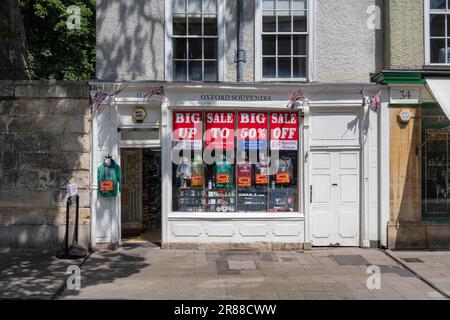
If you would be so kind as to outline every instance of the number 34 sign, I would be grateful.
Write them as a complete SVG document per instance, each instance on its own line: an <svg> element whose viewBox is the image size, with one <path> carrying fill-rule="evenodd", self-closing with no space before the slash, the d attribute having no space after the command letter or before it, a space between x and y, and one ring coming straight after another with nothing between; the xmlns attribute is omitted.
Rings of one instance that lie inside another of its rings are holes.
<svg viewBox="0 0 450 320"><path fill-rule="evenodd" d="M412 89L413 88L409 89L391 89L391 103L400 104L409 104L413 103L416 104L420 103L420 89L416 88Z"/></svg>

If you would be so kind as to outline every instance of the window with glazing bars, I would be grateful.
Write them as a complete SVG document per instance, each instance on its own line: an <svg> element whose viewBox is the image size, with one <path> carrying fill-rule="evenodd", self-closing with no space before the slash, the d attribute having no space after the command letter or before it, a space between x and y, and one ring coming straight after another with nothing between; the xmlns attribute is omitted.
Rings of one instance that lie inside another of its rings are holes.
<svg viewBox="0 0 450 320"><path fill-rule="evenodd" d="M302 79L307 77L308 25L308 8L307 4L308 0L262 0L262 77L268 79Z"/></svg>
<svg viewBox="0 0 450 320"><path fill-rule="evenodd" d="M218 23L217 0L172 0L172 15L173 77L173 81L218 81Z"/></svg>
<svg viewBox="0 0 450 320"><path fill-rule="evenodd" d="M430 0L430 37L429 41L430 53L430 62L433 63L446 64L450 63L450 0Z"/></svg>

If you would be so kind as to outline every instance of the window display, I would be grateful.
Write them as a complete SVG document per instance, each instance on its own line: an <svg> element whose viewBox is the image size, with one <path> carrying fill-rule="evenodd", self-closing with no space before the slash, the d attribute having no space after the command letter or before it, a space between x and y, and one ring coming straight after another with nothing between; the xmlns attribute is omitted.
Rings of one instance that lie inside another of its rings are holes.
<svg viewBox="0 0 450 320"><path fill-rule="evenodd" d="M423 131L422 154L422 173L423 213L424 217L450 217L450 131L449 129L450 123L444 114L440 111L433 109L423 111L422 124Z"/></svg>
<svg viewBox="0 0 450 320"><path fill-rule="evenodd" d="M297 113L285 112L276 112L194 111L192 112L174 112L172 138L174 150L172 158L173 162L173 184L174 192L173 211L184 212L269 212L299 212L298 170L299 118ZM203 140L199 138L204 131Z"/></svg>

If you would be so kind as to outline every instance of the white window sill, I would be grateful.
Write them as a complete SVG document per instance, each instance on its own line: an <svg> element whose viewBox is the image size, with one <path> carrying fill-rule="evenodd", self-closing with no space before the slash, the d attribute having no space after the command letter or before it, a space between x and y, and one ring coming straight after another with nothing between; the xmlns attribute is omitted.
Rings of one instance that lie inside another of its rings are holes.
<svg viewBox="0 0 450 320"><path fill-rule="evenodd" d="M173 212L168 215L168 220L180 220L178 219L187 220L241 220L275 220L279 219L294 220L304 220L304 214L299 212L287 213L264 213L266 212L259 213L241 212L233 213L193 212Z"/></svg>

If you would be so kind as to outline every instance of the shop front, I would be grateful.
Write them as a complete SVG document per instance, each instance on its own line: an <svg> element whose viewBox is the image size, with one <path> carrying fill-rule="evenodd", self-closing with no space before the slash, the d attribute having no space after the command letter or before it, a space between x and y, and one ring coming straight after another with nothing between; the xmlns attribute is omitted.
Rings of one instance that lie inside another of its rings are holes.
<svg viewBox="0 0 450 320"><path fill-rule="evenodd" d="M143 99L155 84L129 85L108 104L101 107L94 116L93 135L99 138L106 131L105 142L98 144L92 163L99 165L105 155L118 157L127 179L123 179L124 187L115 199L102 198L94 186L92 195L95 202L96 243L123 243L125 217L128 226L137 225L141 228L148 204L142 195L154 190L151 198L160 197L160 214L161 242L165 248L193 248L203 246L241 247L256 246L261 248L317 246L363 246L378 245L384 243L387 214L383 212L379 197L383 140L379 130L385 103L374 110L367 104L362 107L361 85L309 85L262 84L193 85L172 83L164 84L161 96L156 99ZM130 189L125 182L131 180L140 185L148 178L139 148L160 152L160 193L154 192L159 185L145 189L132 187L136 205L124 204L124 189ZM382 88L375 85L367 85L364 89L367 95L374 95ZM137 111L151 115L142 121L135 121ZM124 163L125 153L131 159ZM152 136L152 129L159 133ZM136 165L140 170L131 171Z"/></svg>

